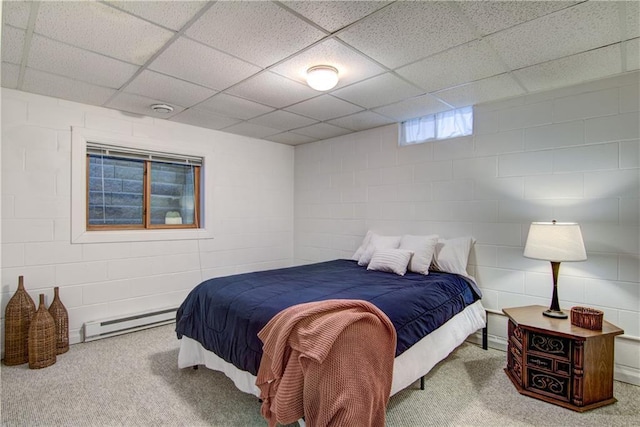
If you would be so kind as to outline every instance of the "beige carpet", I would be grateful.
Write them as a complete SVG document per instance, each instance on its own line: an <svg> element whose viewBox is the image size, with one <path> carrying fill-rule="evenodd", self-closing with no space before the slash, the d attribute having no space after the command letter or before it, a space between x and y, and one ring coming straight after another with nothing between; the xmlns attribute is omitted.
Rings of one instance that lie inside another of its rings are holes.
<svg viewBox="0 0 640 427"><path fill-rule="evenodd" d="M264 426L256 398L238 391L224 375L202 368L198 370L177 368L178 341L173 331L173 324L122 336L84 344L73 345L68 353L59 356L56 364L42 370L29 370L27 364L11 368L2 365L1 416L3 426ZM464 344L431 372L427 379L426 390L420 391L417 383L391 398L387 415L387 426L640 426L640 387L615 382L616 404L581 414L520 395L515 390L504 374L505 353L493 350L485 351L472 344Z"/></svg>

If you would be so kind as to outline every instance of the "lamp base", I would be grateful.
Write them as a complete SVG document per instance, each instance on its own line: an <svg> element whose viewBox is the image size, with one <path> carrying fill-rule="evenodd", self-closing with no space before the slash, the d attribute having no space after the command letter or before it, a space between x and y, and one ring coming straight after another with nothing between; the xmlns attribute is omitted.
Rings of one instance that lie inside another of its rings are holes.
<svg viewBox="0 0 640 427"><path fill-rule="evenodd" d="M542 312L544 316L563 319L569 318L567 314L560 310L553 310L549 309Z"/></svg>

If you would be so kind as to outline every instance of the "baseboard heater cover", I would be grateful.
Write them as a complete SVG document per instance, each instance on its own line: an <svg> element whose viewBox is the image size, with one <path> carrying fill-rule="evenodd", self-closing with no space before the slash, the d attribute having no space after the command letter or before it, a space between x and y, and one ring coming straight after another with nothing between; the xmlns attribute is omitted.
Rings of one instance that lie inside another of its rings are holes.
<svg viewBox="0 0 640 427"><path fill-rule="evenodd" d="M176 313L178 308L168 308L155 311L120 317L87 322L84 325L84 342L92 341L100 339L137 331L153 327L174 323L176 318Z"/></svg>

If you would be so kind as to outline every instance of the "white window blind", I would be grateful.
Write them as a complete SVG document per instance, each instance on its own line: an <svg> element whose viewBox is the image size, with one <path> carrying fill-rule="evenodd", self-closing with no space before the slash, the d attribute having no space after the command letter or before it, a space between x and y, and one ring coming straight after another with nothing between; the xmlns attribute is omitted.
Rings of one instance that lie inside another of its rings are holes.
<svg viewBox="0 0 640 427"><path fill-rule="evenodd" d="M408 120L401 123L400 145L407 145L416 144L432 140L444 139L470 135L473 133L473 106L466 107Z"/></svg>
<svg viewBox="0 0 640 427"><path fill-rule="evenodd" d="M91 155L106 156L135 160L148 160L156 162L179 164L183 164L195 166L201 166L203 162L201 157L190 156L172 153L168 153L124 147L114 146L93 142L87 142L86 147L86 152Z"/></svg>

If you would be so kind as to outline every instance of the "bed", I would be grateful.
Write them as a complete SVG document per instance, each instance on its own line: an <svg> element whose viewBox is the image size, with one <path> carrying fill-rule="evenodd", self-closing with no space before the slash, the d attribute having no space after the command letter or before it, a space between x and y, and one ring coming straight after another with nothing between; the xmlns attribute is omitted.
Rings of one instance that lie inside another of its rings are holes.
<svg viewBox="0 0 640 427"><path fill-rule="evenodd" d="M358 299L371 302L388 316L396 329L398 336L391 394L395 394L421 378L472 334L486 326L485 311L480 301L481 293L473 281L459 274L431 272L427 275L409 272L403 276L381 271L372 271L352 260L341 259L313 264L237 275L206 280L191 291L177 312L176 333L181 341L178 362L180 368L203 365L208 368L222 372L231 379L239 390L259 396L259 388L254 384L262 353L262 348L257 334L275 314L290 306L307 302L331 299Z"/></svg>

